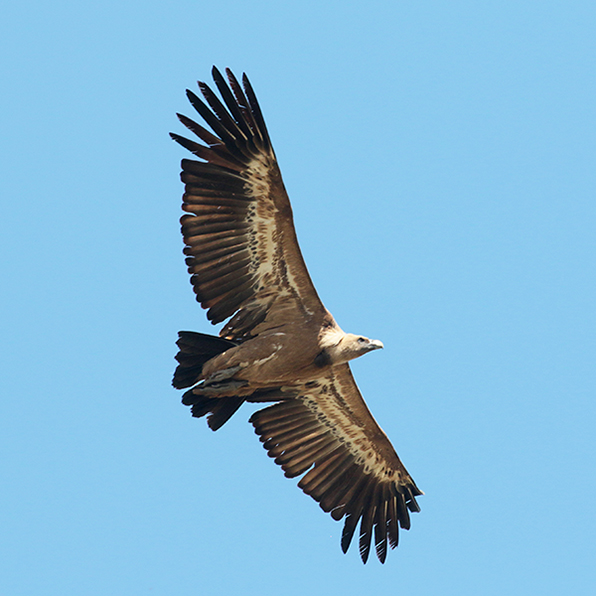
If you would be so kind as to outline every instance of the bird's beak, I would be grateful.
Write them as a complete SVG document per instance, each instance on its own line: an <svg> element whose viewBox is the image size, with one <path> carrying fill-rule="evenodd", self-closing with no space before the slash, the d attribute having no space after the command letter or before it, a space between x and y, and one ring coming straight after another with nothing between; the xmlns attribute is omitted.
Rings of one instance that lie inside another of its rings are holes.
<svg viewBox="0 0 596 596"><path fill-rule="evenodd" d="M371 351L372 350L380 349L384 348L384 344L381 341L377 340L370 340L369 346Z"/></svg>

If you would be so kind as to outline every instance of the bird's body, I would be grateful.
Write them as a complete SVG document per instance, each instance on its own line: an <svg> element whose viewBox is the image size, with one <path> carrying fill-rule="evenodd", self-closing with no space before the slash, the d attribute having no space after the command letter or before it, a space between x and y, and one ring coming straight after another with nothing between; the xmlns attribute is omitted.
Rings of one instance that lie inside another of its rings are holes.
<svg viewBox="0 0 596 596"><path fill-rule="evenodd" d="M183 202L182 230L191 282L199 300L213 324L229 319L217 337L181 331L173 386L188 389L183 398L195 417L206 416L213 431L222 426L244 402L274 402L250 418L267 451L291 478L305 473L298 485L336 519L347 517L341 542L344 553L360 520L360 552L366 562L374 529L375 545L380 561L384 561L388 545L397 545L398 527L409 528L409 511L419 511L415 497L421 494L363 401L347 362L382 346L382 342L343 332L319 299L302 258L294 229L292 211L258 103L246 76L242 87L229 70L227 84L215 67L212 74L224 101L223 105L206 84L198 84L209 106L187 91L190 101L214 132L181 115L179 119L207 145L172 135L180 143L204 161L182 160L182 179L186 186Z"/></svg>

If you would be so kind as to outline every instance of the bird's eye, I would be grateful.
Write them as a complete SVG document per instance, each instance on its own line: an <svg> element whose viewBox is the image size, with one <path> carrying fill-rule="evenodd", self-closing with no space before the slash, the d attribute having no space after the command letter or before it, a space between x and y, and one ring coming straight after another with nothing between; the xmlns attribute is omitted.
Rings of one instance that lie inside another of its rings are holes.
<svg viewBox="0 0 596 596"><path fill-rule="evenodd" d="M357 341L360 343L366 343L367 339L363 337L359 337Z"/></svg>

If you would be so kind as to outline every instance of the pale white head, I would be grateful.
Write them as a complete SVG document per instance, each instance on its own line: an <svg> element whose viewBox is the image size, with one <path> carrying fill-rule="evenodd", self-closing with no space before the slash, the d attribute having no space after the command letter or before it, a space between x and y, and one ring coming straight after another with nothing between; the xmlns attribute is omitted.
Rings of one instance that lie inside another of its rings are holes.
<svg viewBox="0 0 596 596"><path fill-rule="evenodd" d="M326 363L334 365L347 362L373 350L380 349L384 347L382 342L378 340L372 340L363 336L347 333L340 330L327 333L321 342L321 347L323 347L324 359Z"/></svg>

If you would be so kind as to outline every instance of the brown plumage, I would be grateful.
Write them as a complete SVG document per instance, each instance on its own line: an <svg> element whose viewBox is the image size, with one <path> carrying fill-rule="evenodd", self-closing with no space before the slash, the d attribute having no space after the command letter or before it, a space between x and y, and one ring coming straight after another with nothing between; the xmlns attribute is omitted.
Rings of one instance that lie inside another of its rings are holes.
<svg viewBox="0 0 596 596"><path fill-rule="evenodd" d="M384 563L388 544L393 549L399 541L399 528L410 529L409 511L420 511L415 497L422 495L365 404L350 371L348 361L383 345L379 342L343 332L321 302L308 273L297 242L291 208L261 111L246 74L241 83L226 69L228 83L215 67L212 74L223 101L204 83L198 83L206 103L189 90L188 99L213 132L183 115L178 118L204 145L172 133L172 138L203 161L183 160L181 177L185 185L181 223L187 264L196 297L212 323L226 322L218 337L191 332L180 332L174 387L187 389L182 402L192 407L193 417L207 416L210 428L219 429L245 402L274 402L249 418L268 453L290 478L301 476L298 486L336 520L346 518L340 546L346 552L359 522L359 552L366 563L373 537L377 556Z"/></svg>

